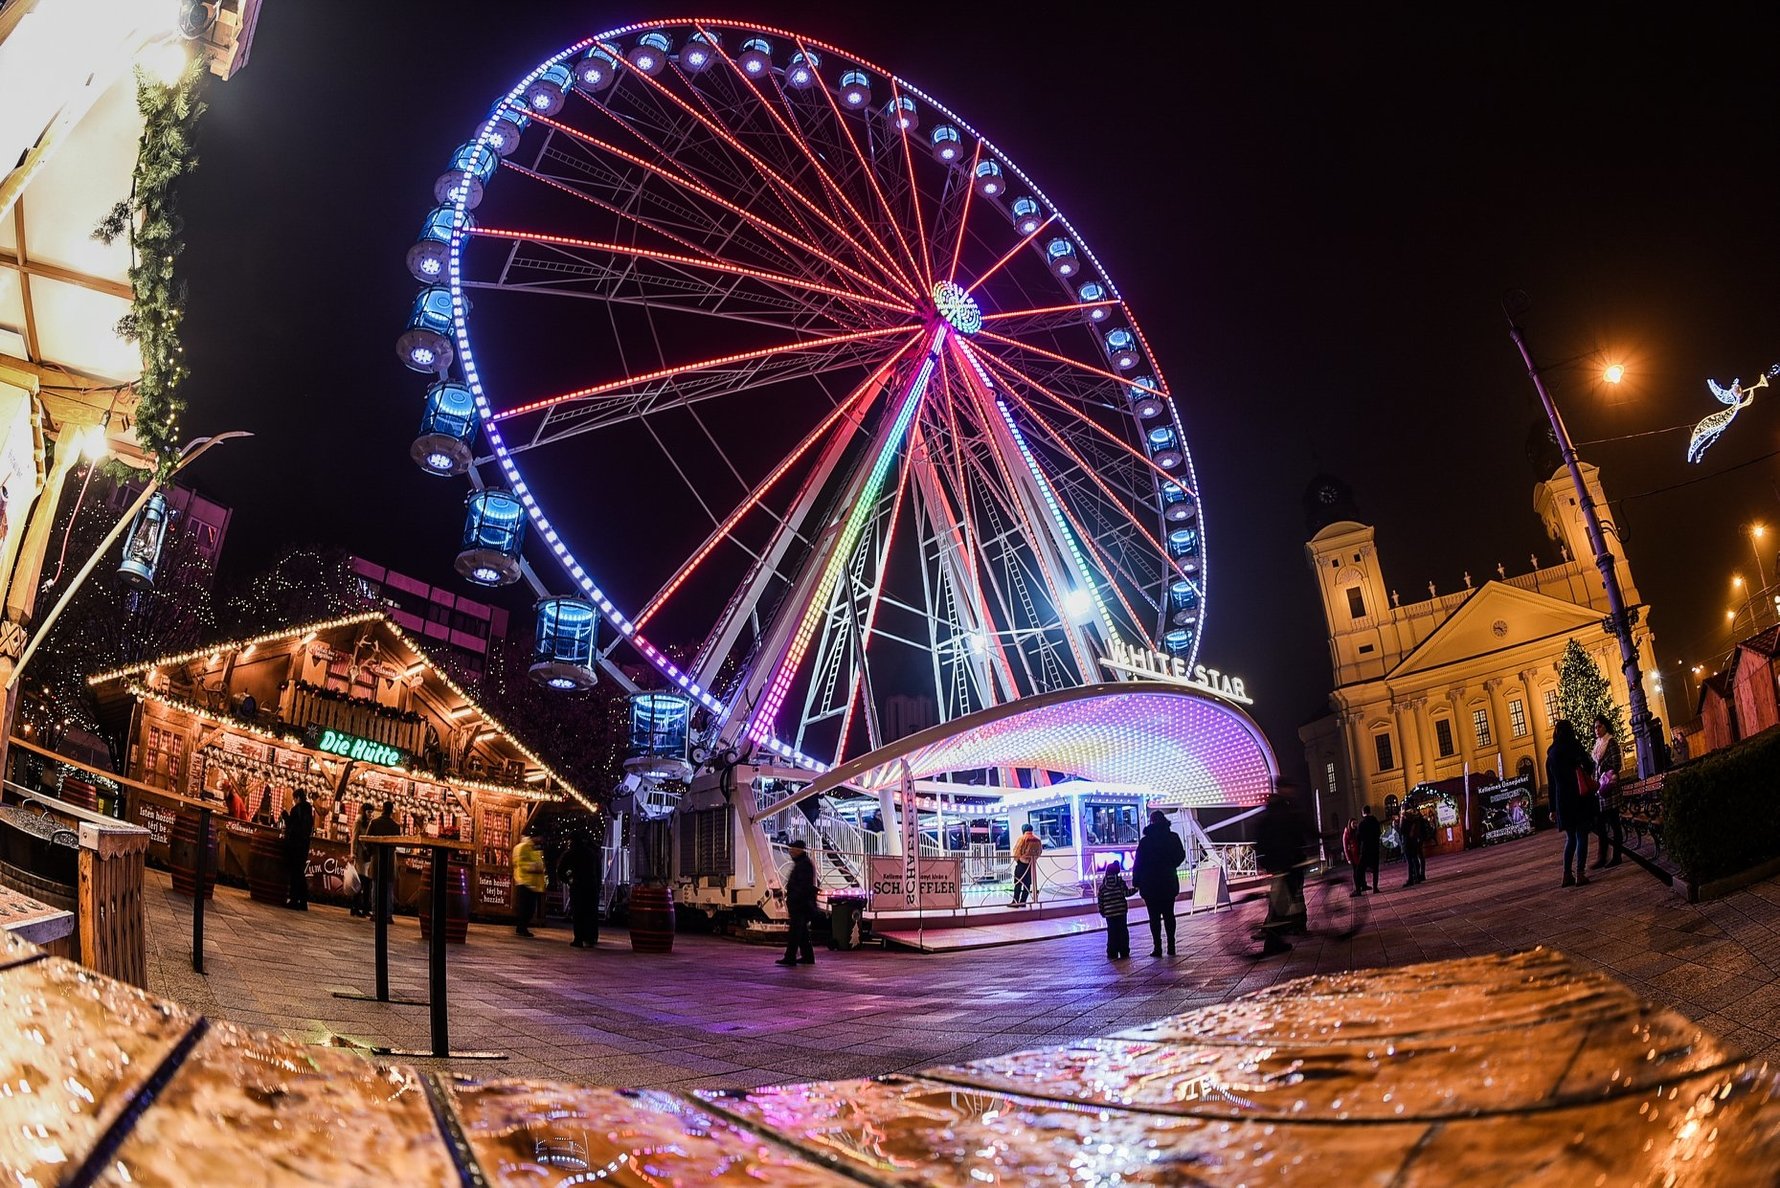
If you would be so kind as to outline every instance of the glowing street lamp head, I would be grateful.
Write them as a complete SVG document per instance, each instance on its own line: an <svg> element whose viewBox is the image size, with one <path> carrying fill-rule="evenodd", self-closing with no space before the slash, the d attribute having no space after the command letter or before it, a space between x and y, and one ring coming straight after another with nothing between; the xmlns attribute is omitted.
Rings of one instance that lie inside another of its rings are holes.
<svg viewBox="0 0 1780 1188"><path fill-rule="evenodd" d="M1765 534L1765 527L1759 523L1751 526L1750 531L1753 538L1757 540L1762 539Z"/></svg>
<svg viewBox="0 0 1780 1188"><path fill-rule="evenodd" d="M1615 363L1605 367L1603 374L1603 381L1609 384L1618 384L1622 382L1626 370L1623 364Z"/></svg>

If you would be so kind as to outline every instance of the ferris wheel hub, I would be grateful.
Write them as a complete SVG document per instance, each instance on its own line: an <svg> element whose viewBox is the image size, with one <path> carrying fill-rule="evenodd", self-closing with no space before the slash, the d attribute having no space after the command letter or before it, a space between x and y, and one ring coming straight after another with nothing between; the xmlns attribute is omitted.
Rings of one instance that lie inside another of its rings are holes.
<svg viewBox="0 0 1780 1188"><path fill-rule="evenodd" d="M962 287L951 281L941 281L933 289L933 300L935 312L956 331L965 335L973 335L981 329L982 317L980 309L973 297Z"/></svg>

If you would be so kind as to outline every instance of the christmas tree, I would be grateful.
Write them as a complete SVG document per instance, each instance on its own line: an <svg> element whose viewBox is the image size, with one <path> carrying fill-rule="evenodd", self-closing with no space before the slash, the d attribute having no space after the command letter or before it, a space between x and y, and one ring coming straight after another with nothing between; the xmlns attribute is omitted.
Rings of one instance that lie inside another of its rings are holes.
<svg viewBox="0 0 1780 1188"><path fill-rule="evenodd" d="M1558 701L1561 716L1573 725L1585 747L1592 744L1594 719L1599 716L1606 720L1610 732L1624 744L1626 739L1622 709L1614 702L1608 682L1597 665L1575 639L1570 639L1567 644L1559 669Z"/></svg>

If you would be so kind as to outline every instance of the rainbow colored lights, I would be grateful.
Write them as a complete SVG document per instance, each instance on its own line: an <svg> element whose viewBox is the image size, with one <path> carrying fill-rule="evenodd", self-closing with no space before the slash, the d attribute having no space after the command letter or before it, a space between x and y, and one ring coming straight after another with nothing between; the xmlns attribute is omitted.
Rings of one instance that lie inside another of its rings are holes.
<svg viewBox="0 0 1780 1188"><path fill-rule="evenodd" d="M749 737L761 742L772 737L773 724L798 667L812 639L833 587L849 558L868 519L935 368L950 325L943 322L934 327L926 356L915 374L893 424L841 532L830 551L822 574L805 607L792 643L769 685L749 728Z"/></svg>

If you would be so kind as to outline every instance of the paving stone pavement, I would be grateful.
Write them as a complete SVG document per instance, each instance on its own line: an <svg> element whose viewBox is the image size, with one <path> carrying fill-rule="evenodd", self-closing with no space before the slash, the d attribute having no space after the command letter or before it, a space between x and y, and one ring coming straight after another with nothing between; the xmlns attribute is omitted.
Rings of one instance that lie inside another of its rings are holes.
<svg viewBox="0 0 1780 1188"><path fill-rule="evenodd" d="M1780 1060L1780 878L1710 903L1690 906L1634 863L1606 870L1587 888L1561 888L1561 836L1544 834L1499 847L1430 859L1428 882L1403 890L1401 865L1386 869L1367 929L1350 942L1302 938L1289 956L1259 961L1232 956L1219 941L1215 917L1182 917L1178 958L1148 958L1147 934L1134 935L1134 959L1110 965L1099 933L954 954L819 950L815 967L778 968L775 950L714 937L681 934L670 956L633 955L624 931L607 929L596 952L570 949L566 928L552 926L529 942L498 926L472 925L470 942L449 952L449 1004L454 1048L503 1050L506 1061L455 1064L479 1075L544 1077L636 1087L717 1088L878 1075L991 1056L1098 1035L1313 973L1552 946L1705 1025L1752 1057ZM220 887L207 913L206 977L190 969L190 900L174 894L165 873L149 872L149 989L216 1017L314 1042L427 1047L428 1008L338 999L331 991L372 989L372 925L331 907L296 913L255 903L242 891ZM426 960L416 921L403 916L391 925L392 994L424 999Z"/></svg>

